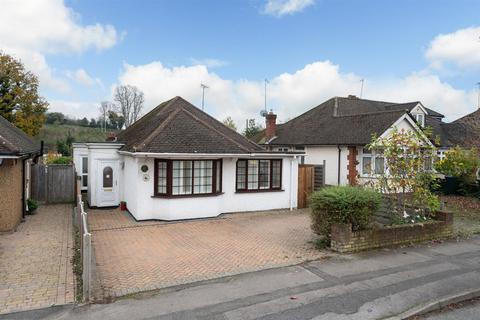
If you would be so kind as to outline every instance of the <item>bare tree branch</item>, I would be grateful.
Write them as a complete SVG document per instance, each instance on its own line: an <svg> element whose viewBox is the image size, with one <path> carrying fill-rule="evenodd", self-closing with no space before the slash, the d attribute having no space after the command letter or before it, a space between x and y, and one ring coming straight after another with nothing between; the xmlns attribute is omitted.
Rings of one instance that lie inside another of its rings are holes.
<svg viewBox="0 0 480 320"><path fill-rule="evenodd" d="M141 113L143 108L144 98L144 94L137 87L129 85L124 85L116 87L114 95L114 100L116 104L117 112L121 114L124 118L125 122L125 126L127 127L134 123L139 117Z"/></svg>

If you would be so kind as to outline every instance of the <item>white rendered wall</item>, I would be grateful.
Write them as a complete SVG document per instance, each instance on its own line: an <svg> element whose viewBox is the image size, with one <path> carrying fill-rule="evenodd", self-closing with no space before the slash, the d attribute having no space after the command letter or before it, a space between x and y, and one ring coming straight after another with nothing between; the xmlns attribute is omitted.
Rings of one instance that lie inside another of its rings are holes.
<svg viewBox="0 0 480 320"><path fill-rule="evenodd" d="M322 165L325 159L325 185L338 185L338 162L339 152L337 146L306 146L305 149L305 164ZM347 166L348 162L347 158L348 152L348 147L340 147L341 152L340 155L340 184L348 184L347 175Z"/></svg>
<svg viewBox="0 0 480 320"><path fill-rule="evenodd" d="M138 220L156 219L167 220L174 220L213 217L223 213L290 208L290 198L292 198L292 207L297 207L298 162L291 157L283 159L282 174L282 191L270 192L235 193L235 183L236 159L231 158L223 159L222 190L223 194L216 196L176 198L153 198L153 188L154 160L150 158L135 158L125 155L124 184L124 195L122 199L127 202L127 207L131 214ZM149 180L145 181L139 167L145 164L149 166ZM292 168L293 175L291 179L290 173Z"/></svg>

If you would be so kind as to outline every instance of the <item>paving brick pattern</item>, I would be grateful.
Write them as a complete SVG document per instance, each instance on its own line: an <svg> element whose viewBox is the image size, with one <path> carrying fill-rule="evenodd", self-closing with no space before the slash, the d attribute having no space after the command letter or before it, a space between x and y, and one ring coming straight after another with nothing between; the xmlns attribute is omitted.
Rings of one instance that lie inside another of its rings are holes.
<svg viewBox="0 0 480 320"><path fill-rule="evenodd" d="M37 213L32 216L27 216L26 222L20 224L16 232L8 234L0 234L0 313L6 313L29 310L70 303L74 302L74 280L71 262L73 241L72 236L71 221L72 205L50 205L48 206L40 206Z"/></svg>
<svg viewBox="0 0 480 320"><path fill-rule="evenodd" d="M118 210L90 210L89 222L93 235L93 242L96 259L96 267L103 294L97 298L112 297L192 282L269 268L295 264L308 260L320 259L324 254L314 248L312 242L315 238L310 229L310 220L307 210L254 213L231 214L215 219L171 223L159 222L136 222L125 213Z"/></svg>

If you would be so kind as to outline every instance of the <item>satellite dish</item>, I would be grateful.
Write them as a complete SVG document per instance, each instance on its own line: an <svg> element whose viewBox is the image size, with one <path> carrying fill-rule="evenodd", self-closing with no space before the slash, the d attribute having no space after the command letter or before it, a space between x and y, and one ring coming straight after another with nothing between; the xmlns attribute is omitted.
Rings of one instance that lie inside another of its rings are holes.
<svg viewBox="0 0 480 320"><path fill-rule="evenodd" d="M268 112L267 111L262 109L260 112L260 116L262 117L266 117L266 116Z"/></svg>

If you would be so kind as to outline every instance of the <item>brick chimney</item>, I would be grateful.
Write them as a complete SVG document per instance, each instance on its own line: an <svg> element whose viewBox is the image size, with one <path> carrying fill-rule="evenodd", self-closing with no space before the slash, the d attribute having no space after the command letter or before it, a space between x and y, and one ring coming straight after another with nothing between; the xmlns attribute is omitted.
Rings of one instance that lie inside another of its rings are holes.
<svg viewBox="0 0 480 320"><path fill-rule="evenodd" d="M277 115L270 111L265 117L266 117L266 126L265 133L266 141L270 141L272 138L276 136L276 121Z"/></svg>

